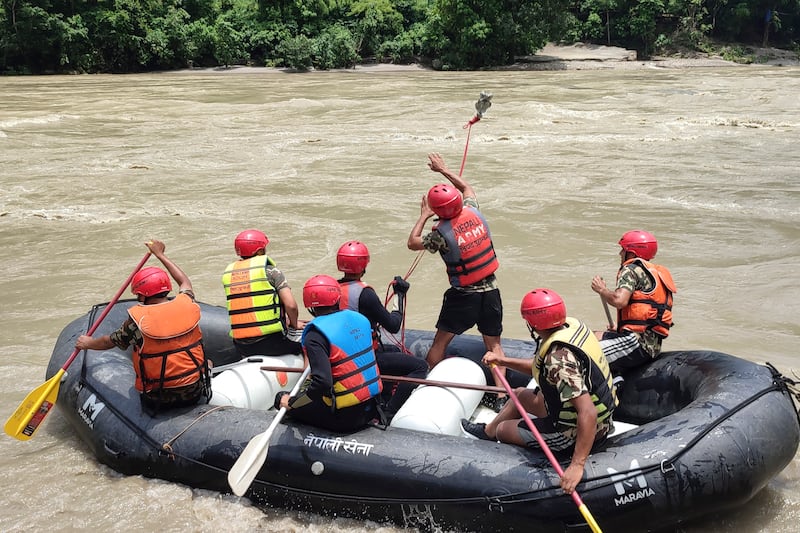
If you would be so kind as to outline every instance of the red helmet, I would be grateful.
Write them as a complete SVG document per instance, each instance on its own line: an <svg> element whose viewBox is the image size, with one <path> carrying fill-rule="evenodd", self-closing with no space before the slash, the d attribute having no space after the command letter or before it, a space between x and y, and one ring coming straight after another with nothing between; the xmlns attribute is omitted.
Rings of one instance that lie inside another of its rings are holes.
<svg viewBox="0 0 800 533"><path fill-rule="evenodd" d="M148 297L171 291L172 287L171 281L169 276L163 269L156 267L145 267L137 272L134 276L131 283L131 290L133 294Z"/></svg>
<svg viewBox="0 0 800 533"><path fill-rule="evenodd" d="M549 289L539 288L528 292L524 297L521 303L521 314L531 328L542 331L558 327L564 324L566 320L566 307L561 297L554 291Z"/></svg>
<svg viewBox="0 0 800 533"><path fill-rule="evenodd" d="M366 245L358 241L350 241L342 244L337 253L337 267L339 271L352 274L360 274L365 271L370 259L369 252Z"/></svg>
<svg viewBox="0 0 800 533"><path fill-rule="evenodd" d="M254 229L249 229L243 231L237 235L234 242L236 254L243 258L248 258L254 256L260 250L266 247L269 242L268 237L261 231Z"/></svg>
<svg viewBox="0 0 800 533"><path fill-rule="evenodd" d="M332 277L325 275L316 275L307 280L303 288L303 301L306 308L312 309L318 307L331 307L337 305L341 297L341 291L339 283Z"/></svg>
<svg viewBox="0 0 800 533"><path fill-rule="evenodd" d="M619 244L625 252L632 252L635 256L646 260L650 260L656 255L658 247L657 241L654 235L646 231L640 230L633 230L625 233L620 239Z"/></svg>
<svg viewBox="0 0 800 533"><path fill-rule="evenodd" d="M459 190L453 186L448 184L438 184L431 187L427 194L427 200L428 204L437 216L442 219L450 219L456 217L461 213L463 206L463 201L462 196Z"/></svg>

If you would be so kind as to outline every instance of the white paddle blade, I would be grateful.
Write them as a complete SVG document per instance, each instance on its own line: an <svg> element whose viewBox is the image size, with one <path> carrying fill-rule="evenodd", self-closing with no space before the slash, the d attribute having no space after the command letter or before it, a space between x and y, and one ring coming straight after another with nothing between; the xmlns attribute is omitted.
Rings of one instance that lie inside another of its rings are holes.
<svg viewBox="0 0 800 533"><path fill-rule="evenodd" d="M245 494L266 461L270 442L272 435L286 413L287 409L282 407L278 412L270 425L265 432L257 435L252 438L230 470L228 476L228 482L234 494L241 497ZM295 397L310 373L310 365L303 372L289 395Z"/></svg>
<svg viewBox="0 0 800 533"><path fill-rule="evenodd" d="M266 460L268 452L270 439L275 429L286 413L286 408L281 408L267 430L251 439L229 472L228 477L228 482L234 494L238 496L243 496L247 491Z"/></svg>

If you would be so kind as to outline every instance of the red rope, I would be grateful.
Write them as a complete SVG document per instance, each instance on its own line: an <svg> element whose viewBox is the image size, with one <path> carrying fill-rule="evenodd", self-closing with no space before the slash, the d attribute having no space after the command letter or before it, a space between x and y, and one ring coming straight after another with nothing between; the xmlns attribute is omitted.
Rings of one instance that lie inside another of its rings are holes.
<svg viewBox="0 0 800 533"><path fill-rule="evenodd" d="M408 297L406 293L406 299L402 314L401 337L399 340L392 334L386 331L387 337L390 338L393 344L399 347L402 352L413 355L406 347L404 342L405 336L406 310L408 306ZM480 120L480 116L476 114L462 128L467 130L467 135L463 154L459 172L459 178L463 175L468 152L472 125ZM403 278L405 281L409 278L420 262L424 254L425 250L420 250ZM392 284L391 282L387 288L384 306L386 306L391 298L390 291Z"/></svg>

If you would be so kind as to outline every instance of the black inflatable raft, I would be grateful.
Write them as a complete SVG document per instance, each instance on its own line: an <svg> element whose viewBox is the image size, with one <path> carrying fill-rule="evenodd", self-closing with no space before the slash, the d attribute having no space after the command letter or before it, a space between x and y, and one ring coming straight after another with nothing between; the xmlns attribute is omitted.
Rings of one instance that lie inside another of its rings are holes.
<svg viewBox="0 0 800 533"><path fill-rule="evenodd" d="M785 379L771 367L712 351L668 352L652 364L627 375L615 419L641 425L614 437L590 456L578 491L600 527L607 531L658 530L748 501L788 464L796 454L800 437L798 415ZM392 523L429 530L498 531L556 531L589 530L571 498L560 490L557 475L543 454L510 445L404 429L370 427L353 434L339 435L286 420L280 424L271 438L268 457L247 495L256 503ZM82 352L69 368L56 405L101 462L121 473L155 478L228 493L227 473L251 438L265 430L275 412L206 405L161 413L154 418L142 412L134 384L130 354L116 350ZM238 360L229 339L227 315L223 308L202 304L202 327L207 354L219 366ZM76 338L92 324L104 306L99 305L64 328L54 348L46 377L54 376L72 352ZM479 336L458 336L450 352L477 360L485 350ZM124 320L130 301L117 303L95 334L109 333ZM406 342L421 357L432 339L431 332L409 331ZM534 349L530 341L503 340L506 354L528 358Z"/></svg>

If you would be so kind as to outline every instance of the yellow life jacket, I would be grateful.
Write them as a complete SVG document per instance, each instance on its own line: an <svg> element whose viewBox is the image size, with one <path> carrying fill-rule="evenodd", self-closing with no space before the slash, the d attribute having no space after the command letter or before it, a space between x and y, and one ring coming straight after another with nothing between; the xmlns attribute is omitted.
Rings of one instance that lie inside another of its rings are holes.
<svg viewBox="0 0 800 533"><path fill-rule="evenodd" d="M612 374L599 342L591 329L575 318L567 317L565 325L540 342L539 348L533 364L533 373L543 393L548 414L553 417L555 422L569 426L577 426L577 412L571 402L562 402L557 388L548 382L544 360L554 343L567 346L579 360L584 381L597 411L598 422L608 419L618 403L612 382Z"/></svg>
<svg viewBox="0 0 800 533"><path fill-rule="evenodd" d="M243 339L259 337L284 331L281 316L280 301L276 291L267 278L266 265L276 265L267 255L259 255L231 263L226 269L222 277L231 327L230 335L235 339Z"/></svg>

